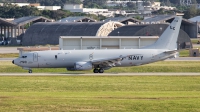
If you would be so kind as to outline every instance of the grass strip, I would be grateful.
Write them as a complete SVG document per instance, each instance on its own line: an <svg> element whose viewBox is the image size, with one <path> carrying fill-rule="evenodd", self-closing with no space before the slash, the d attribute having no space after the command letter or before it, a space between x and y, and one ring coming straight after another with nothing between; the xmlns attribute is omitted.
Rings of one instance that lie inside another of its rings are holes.
<svg viewBox="0 0 200 112"><path fill-rule="evenodd" d="M115 112L134 112L142 112L146 111L150 112L154 111L175 112L179 111L184 112L193 112L200 111L200 86L199 79L200 81L200 76L23 76L0 76L0 108L1 112L26 111L34 112L39 111L85 111L100 112L104 111Z"/></svg>
<svg viewBox="0 0 200 112"><path fill-rule="evenodd" d="M0 53L0 58L10 58L17 57L15 58L19 57L19 53Z"/></svg>

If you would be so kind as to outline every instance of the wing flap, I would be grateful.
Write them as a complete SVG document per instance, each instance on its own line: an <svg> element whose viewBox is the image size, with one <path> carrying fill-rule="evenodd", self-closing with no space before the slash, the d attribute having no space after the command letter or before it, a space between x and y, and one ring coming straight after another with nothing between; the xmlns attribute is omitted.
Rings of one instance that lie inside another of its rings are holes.
<svg viewBox="0 0 200 112"><path fill-rule="evenodd" d="M122 64L120 63L124 57L116 57L114 58L105 59L101 59L90 61L95 65L100 64L112 67L115 66L117 65L115 64ZM126 55L126 57L127 57L127 56Z"/></svg>

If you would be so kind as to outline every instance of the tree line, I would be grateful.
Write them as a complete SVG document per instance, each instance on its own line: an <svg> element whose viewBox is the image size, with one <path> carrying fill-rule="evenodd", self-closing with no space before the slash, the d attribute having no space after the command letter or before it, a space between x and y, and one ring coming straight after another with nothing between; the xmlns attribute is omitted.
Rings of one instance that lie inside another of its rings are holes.
<svg viewBox="0 0 200 112"><path fill-rule="evenodd" d="M27 0L28 3L39 3L43 6L62 6L67 3L74 4L78 4L83 3L79 0Z"/></svg>
<svg viewBox="0 0 200 112"><path fill-rule="evenodd" d="M99 20L105 19L105 17L101 16L92 15L88 15L83 13L72 13L68 11L60 10L55 11L45 10L38 10L38 9L34 7L26 6L20 7L12 5L6 2L4 6L0 6L0 17L5 18L17 18L27 16L42 16L53 19L57 20L70 16L88 16L94 19ZM177 7L177 10L171 11L167 11L163 9L153 12L153 14L173 14L176 12L181 12L185 14L184 17L185 19L191 18L195 16L200 15L200 10L196 8L196 6L195 5L187 6L180 6L180 1L178 0L160 0L161 3L165 2L166 5L166 3L173 4L171 5ZM114 9L135 10L137 6L136 5L129 2L127 3L127 7L117 6L113 7L109 7L105 5L107 0L84 0L84 2L83 3L85 7L90 8L103 8ZM81 3L81 1L79 0L24 0L27 2L36 3L40 2L39 3L46 5L53 5L57 4L58 5L68 3ZM192 2L200 2L200 0L192 0ZM0 2L3 1L5 2L6 1L8 2L9 0L0 0ZM156 1L154 0L150 0L150 2ZM149 0L143 0L145 2Z"/></svg>
<svg viewBox="0 0 200 112"><path fill-rule="evenodd" d="M71 4L75 3L73 4L78 3L83 3L79 0L0 0L0 2L7 3L15 2L26 3L39 3L43 6L62 6L66 3L73 3Z"/></svg>
<svg viewBox="0 0 200 112"><path fill-rule="evenodd" d="M107 0L84 0L82 3L82 0L0 0L0 2L6 3L17 2L21 2L36 3L40 3L40 5L45 6L64 6L64 4L79 4L83 3L84 7L87 8L112 8L114 7L110 7L106 6L106 1L109 1ZM145 2L143 3L148 5L148 2L161 2L161 5L170 6L180 6L180 0L141 0ZM130 8L134 9L136 8L136 4L134 4L131 2L130 1L127 5L130 10ZM193 4L195 4L200 3L200 0L191 0ZM113 8L120 8L120 9L123 7L120 7L121 3L119 6ZM116 0L112 0L114 1ZM138 0L134 0L136 1Z"/></svg>
<svg viewBox="0 0 200 112"><path fill-rule="evenodd" d="M3 18L18 18L28 16L43 16L51 19L58 20L59 20L66 17L73 16L85 16L90 17L96 20L102 20L106 18L102 16L98 16L90 14L80 13L76 13L64 10L58 10L54 11L48 10L39 10L35 7L27 6L23 6L21 7L7 3L2 6L0 6L0 17Z"/></svg>

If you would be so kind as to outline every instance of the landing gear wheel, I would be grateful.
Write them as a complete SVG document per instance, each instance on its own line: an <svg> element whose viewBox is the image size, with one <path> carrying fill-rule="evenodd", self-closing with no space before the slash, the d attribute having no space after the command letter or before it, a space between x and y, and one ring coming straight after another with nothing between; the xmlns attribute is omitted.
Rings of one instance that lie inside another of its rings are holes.
<svg viewBox="0 0 200 112"><path fill-rule="evenodd" d="M104 73L104 69L100 68L99 71L99 73Z"/></svg>
<svg viewBox="0 0 200 112"><path fill-rule="evenodd" d="M32 73L32 70L27 71L30 73Z"/></svg>
<svg viewBox="0 0 200 112"><path fill-rule="evenodd" d="M96 67L93 71L94 73L98 73L99 71Z"/></svg>

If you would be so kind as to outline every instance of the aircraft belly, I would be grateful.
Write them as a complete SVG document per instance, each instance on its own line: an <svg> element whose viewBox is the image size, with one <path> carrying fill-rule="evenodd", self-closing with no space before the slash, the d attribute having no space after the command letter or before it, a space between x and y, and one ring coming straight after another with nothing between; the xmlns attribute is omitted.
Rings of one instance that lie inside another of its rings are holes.
<svg viewBox="0 0 200 112"><path fill-rule="evenodd" d="M71 65L70 62L64 61L59 60L61 61L56 60L58 61L44 61L39 63L39 67L42 68L50 68L48 67L53 68L66 68L66 67Z"/></svg>

